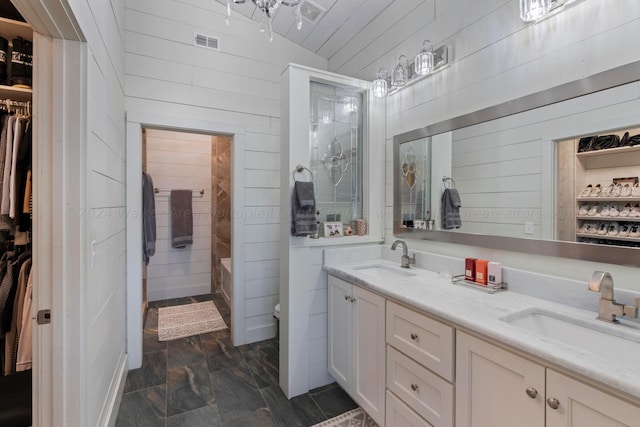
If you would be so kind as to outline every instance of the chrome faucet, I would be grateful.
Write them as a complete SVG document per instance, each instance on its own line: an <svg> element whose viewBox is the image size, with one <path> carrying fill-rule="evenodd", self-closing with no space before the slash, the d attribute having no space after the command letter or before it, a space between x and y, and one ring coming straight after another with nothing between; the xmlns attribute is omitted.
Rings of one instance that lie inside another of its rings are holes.
<svg viewBox="0 0 640 427"><path fill-rule="evenodd" d="M616 316L625 316L634 318L638 318L638 309L640 305L640 298L634 298L632 306L616 303L614 299L614 289L613 280L611 274L607 272L595 271L592 275L588 287L589 291L601 292L601 297L599 301L599 311L597 319L612 323L618 323Z"/></svg>
<svg viewBox="0 0 640 427"><path fill-rule="evenodd" d="M416 261L415 254L414 252L413 257L408 257L408 247L405 241L401 240L397 240L392 243L391 250L395 251L397 246L400 245L403 247L403 254L401 257L401 268L410 268L410 265L415 265Z"/></svg>

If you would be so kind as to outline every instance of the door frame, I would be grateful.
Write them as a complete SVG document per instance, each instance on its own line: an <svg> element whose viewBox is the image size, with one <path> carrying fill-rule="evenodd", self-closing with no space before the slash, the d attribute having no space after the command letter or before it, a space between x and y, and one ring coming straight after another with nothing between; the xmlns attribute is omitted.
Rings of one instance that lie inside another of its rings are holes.
<svg viewBox="0 0 640 427"><path fill-rule="evenodd" d="M244 304L245 300L244 277L244 225L243 221L245 209L244 187L245 151L245 129L240 126L213 122L186 117L180 117L144 112L136 112L128 111L126 122L126 156L127 160L126 179L126 230L127 348L129 369L139 368L142 364L143 325L142 320L142 267L143 261L142 246L142 164L142 132L144 128L153 128L180 132L201 133L215 135L229 135L233 137L232 146L232 185L231 212L232 216L231 239L232 267L232 290L231 325L232 339L235 346L245 344L245 325Z"/></svg>
<svg viewBox="0 0 640 427"><path fill-rule="evenodd" d="M33 108L33 137L36 142L33 147L33 233L35 240L32 250L34 278L32 311L33 333L32 344L33 399L32 426L42 427L71 425L83 419L82 399L85 384L81 376L68 373L82 371L82 327L81 322L83 310L82 286L86 278L84 237L86 233L86 221L79 213L85 205L86 151L84 141L86 134L86 47L85 40L68 0L10 0L34 31ZM47 325L36 325L36 313L43 309L51 309L51 323Z"/></svg>

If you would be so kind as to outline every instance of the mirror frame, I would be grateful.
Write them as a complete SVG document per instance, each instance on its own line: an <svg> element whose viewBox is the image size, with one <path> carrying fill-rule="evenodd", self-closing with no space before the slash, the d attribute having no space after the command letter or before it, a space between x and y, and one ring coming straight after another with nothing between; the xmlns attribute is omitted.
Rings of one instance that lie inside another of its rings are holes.
<svg viewBox="0 0 640 427"><path fill-rule="evenodd" d="M400 144L415 140L433 136L458 129L520 113L619 86L640 81L640 60L554 87L513 100L397 135L393 137L393 171L394 175L393 184L393 236L474 246L485 248L575 259L579 260L601 262L612 264L640 267L640 248L617 246L607 246L588 243L530 239L448 231L432 230L420 230L401 228L399 189L399 180L395 178L401 173L398 158Z"/></svg>

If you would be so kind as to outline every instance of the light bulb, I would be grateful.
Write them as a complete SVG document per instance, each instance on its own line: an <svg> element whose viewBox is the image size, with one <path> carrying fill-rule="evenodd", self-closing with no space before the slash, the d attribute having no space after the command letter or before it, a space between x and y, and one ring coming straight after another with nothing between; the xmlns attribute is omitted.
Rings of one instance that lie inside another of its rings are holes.
<svg viewBox="0 0 640 427"><path fill-rule="evenodd" d="M373 81L373 86L372 90L375 97L383 97L387 95L388 90L386 78L387 71L383 67L378 71L376 80Z"/></svg>
<svg viewBox="0 0 640 427"><path fill-rule="evenodd" d="M546 15L550 11L551 0L520 0L520 15L521 19L525 22L530 22L538 20Z"/></svg>

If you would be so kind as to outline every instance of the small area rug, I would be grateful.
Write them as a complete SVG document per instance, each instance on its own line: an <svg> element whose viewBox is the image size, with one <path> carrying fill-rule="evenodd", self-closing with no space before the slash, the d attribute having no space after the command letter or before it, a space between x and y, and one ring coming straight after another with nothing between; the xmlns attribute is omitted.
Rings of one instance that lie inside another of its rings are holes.
<svg viewBox="0 0 640 427"><path fill-rule="evenodd" d="M212 301L203 302L169 307L160 307L158 313L158 341L166 341L200 334L220 330L227 328L227 326L218 310Z"/></svg>
<svg viewBox="0 0 640 427"><path fill-rule="evenodd" d="M312 427L379 427L360 407L345 413L326 421L315 425Z"/></svg>

